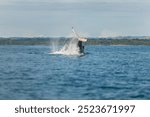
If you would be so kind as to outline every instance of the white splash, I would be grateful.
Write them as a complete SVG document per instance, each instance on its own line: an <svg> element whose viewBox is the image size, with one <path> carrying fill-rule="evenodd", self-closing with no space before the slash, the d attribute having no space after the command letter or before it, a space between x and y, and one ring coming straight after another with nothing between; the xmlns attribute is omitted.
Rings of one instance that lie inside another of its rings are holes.
<svg viewBox="0 0 150 117"><path fill-rule="evenodd" d="M64 45L61 49L56 48L58 49L55 48L58 47L59 41L56 42L51 45L53 45L53 49L51 54L56 54L71 55L83 55L83 51L81 54L80 50L81 48L84 49L84 46L80 45L83 47L79 48L78 44L79 40L81 42L85 42L88 40L85 38L80 37L76 31L75 31L73 27L72 28L72 34L74 34L74 37L68 41Z"/></svg>
<svg viewBox="0 0 150 117"><path fill-rule="evenodd" d="M49 54L55 54L70 55L81 55L81 53L79 51L78 43L78 39L77 38L73 38L71 39L66 43L65 44L62 48L58 48L58 42L54 44L53 45L52 52Z"/></svg>

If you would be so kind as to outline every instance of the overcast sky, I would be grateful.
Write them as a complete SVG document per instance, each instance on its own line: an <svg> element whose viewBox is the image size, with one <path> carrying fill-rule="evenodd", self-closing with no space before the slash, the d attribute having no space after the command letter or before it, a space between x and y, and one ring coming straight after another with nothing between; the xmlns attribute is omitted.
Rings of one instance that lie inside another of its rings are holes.
<svg viewBox="0 0 150 117"><path fill-rule="evenodd" d="M83 36L96 37L113 36L117 36L124 35L122 36L134 35L136 36L141 35L150 36L150 0L0 0L0 36L9 37L14 36L41 36L56 37L69 36L71 32L71 27L74 26L77 31Z"/></svg>

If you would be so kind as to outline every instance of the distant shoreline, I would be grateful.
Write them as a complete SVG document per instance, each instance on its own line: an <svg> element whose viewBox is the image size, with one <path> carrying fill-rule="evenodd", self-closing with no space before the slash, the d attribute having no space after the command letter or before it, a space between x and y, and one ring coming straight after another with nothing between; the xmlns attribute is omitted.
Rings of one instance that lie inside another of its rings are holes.
<svg viewBox="0 0 150 117"><path fill-rule="evenodd" d="M63 37L59 38L39 37L35 37L31 38L27 37L14 37L12 38L0 38L0 45L51 45L55 43L59 44L57 45L61 45L66 44L64 43L70 39L71 38L65 38ZM88 41L84 44L89 45L103 45L110 46L108 45L113 46L125 46L132 45L136 46L141 45L150 46L150 39L136 38L127 38L123 37L125 38L119 38L121 39L115 38L117 39L113 38L88 38Z"/></svg>

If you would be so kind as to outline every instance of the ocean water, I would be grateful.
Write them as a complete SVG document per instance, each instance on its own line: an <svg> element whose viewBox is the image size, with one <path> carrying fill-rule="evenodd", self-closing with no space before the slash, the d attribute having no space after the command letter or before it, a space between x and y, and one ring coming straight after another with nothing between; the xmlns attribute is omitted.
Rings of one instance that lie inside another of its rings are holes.
<svg viewBox="0 0 150 117"><path fill-rule="evenodd" d="M150 99L150 46L86 46L85 48L86 54L83 56L77 56L57 55L49 54L52 48L48 46L12 46L0 46L0 99L105 99Z"/></svg>

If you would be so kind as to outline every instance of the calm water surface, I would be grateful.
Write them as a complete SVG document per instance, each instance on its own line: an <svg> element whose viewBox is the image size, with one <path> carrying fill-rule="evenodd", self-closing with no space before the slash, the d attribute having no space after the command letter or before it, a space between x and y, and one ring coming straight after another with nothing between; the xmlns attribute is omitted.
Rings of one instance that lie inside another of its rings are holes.
<svg viewBox="0 0 150 117"><path fill-rule="evenodd" d="M51 47L45 46L0 46L0 99L150 99L150 46L86 46L86 51L87 53L83 56L76 56L54 55L49 54Z"/></svg>

